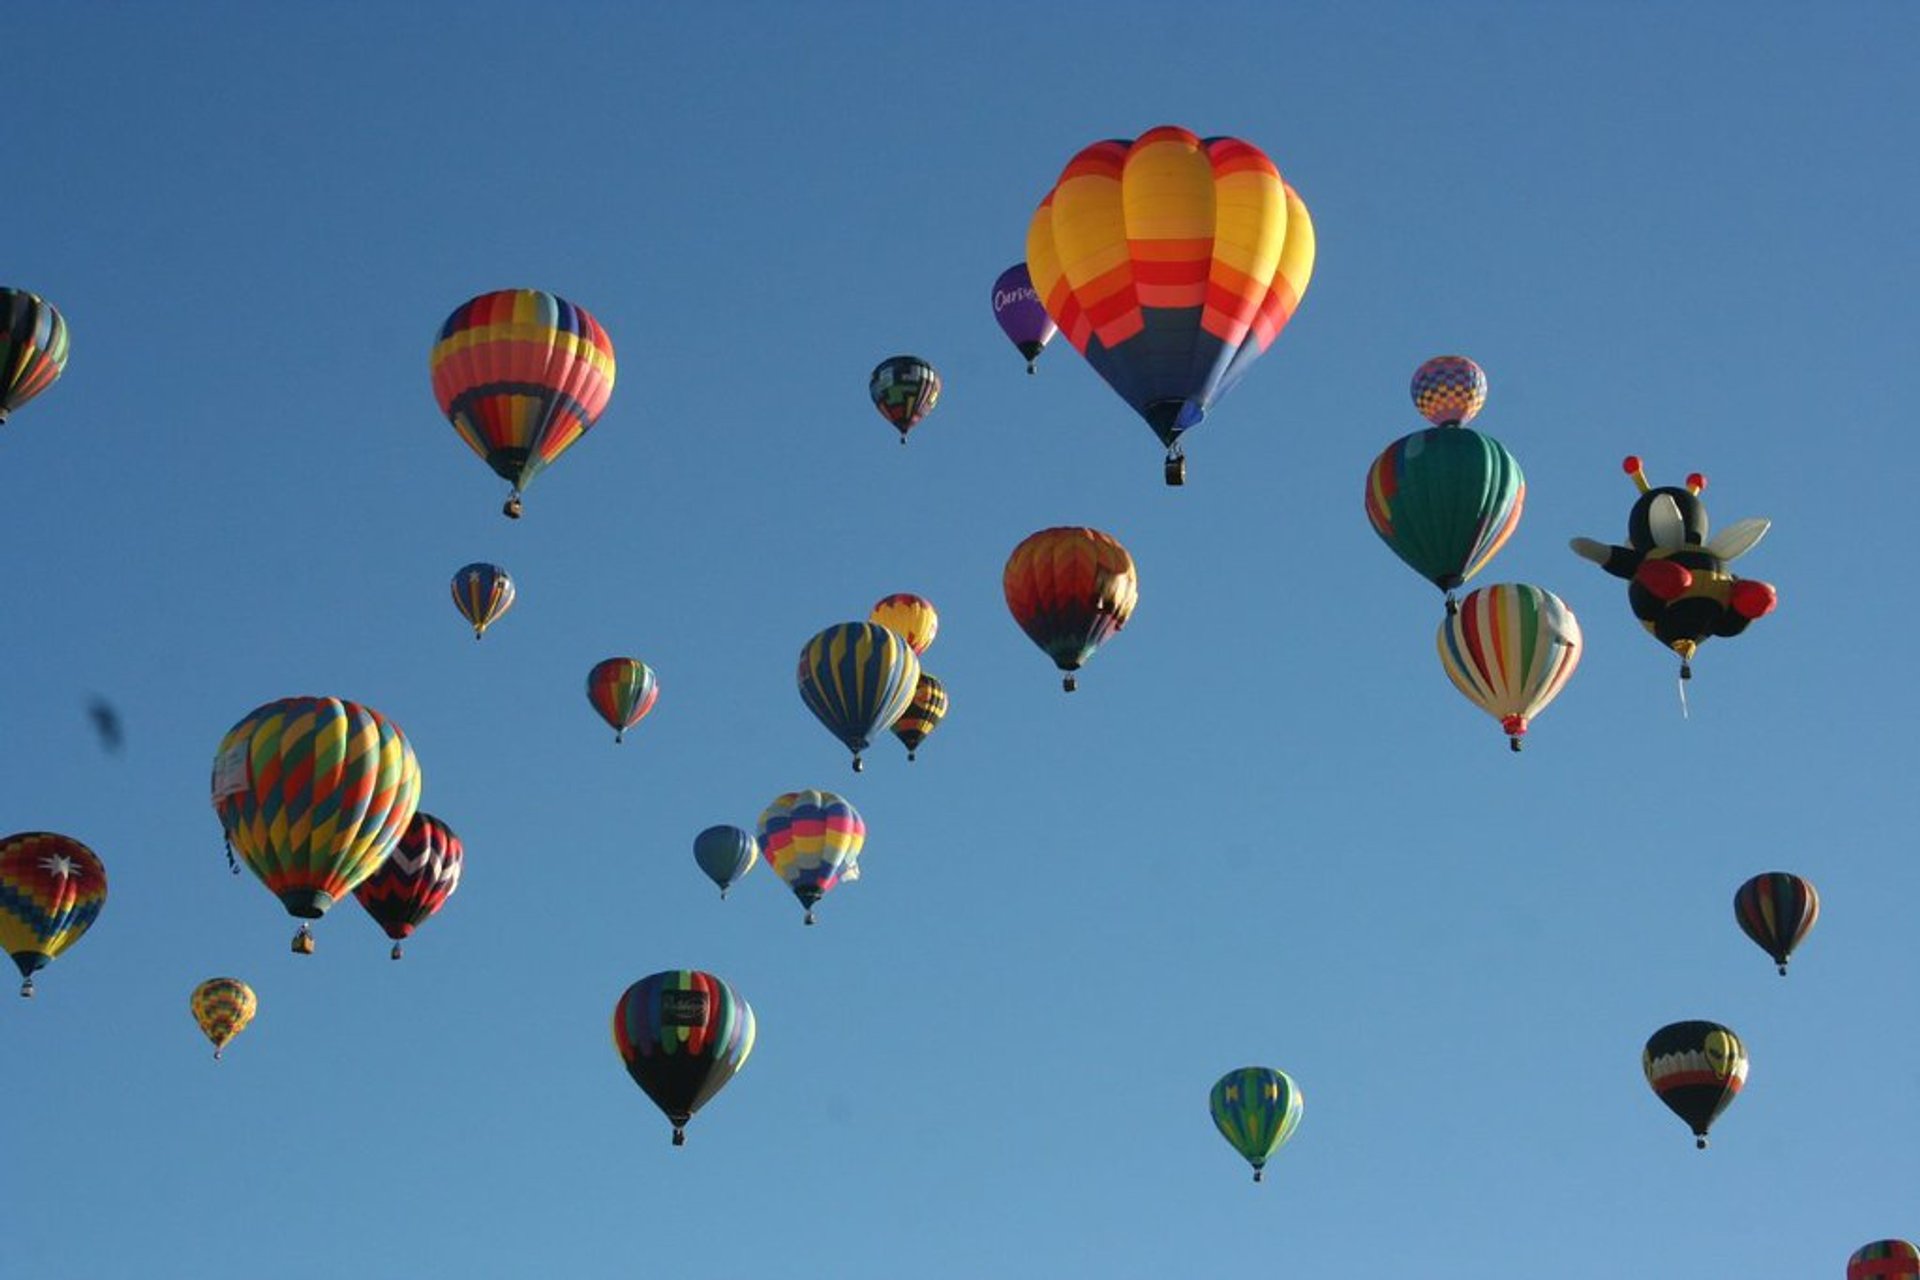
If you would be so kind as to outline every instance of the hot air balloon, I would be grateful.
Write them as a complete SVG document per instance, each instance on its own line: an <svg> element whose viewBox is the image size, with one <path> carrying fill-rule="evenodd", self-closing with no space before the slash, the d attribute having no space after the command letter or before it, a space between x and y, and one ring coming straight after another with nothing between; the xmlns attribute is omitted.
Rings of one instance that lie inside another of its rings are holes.
<svg viewBox="0 0 1920 1280"><path fill-rule="evenodd" d="M814 905L837 885L860 855L867 831L860 815L851 803L834 793L810 789L780 794L759 816L759 845L769 865L789 887L806 910L804 923L815 924Z"/></svg>
<svg viewBox="0 0 1920 1280"><path fill-rule="evenodd" d="M892 726L892 732L907 747L909 762L915 761L918 746L940 723L948 710L948 696L941 681L923 671L920 676L911 702L907 710Z"/></svg>
<svg viewBox="0 0 1920 1280"><path fill-rule="evenodd" d="M1184 128L1163 125L1133 140L1096 141L1073 157L1034 214L1027 238L1027 263L1037 294L1060 329L1107 383L1147 422L1166 448L1166 483L1184 483L1183 437L1244 374L1287 325L1307 287L1314 263L1315 235L1305 206L1261 149L1235 138L1201 138Z"/></svg>
<svg viewBox="0 0 1920 1280"><path fill-rule="evenodd" d="M855 772L864 768L860 753L870 745L871 739L892 725L909 708L920 673L919 661L901 634L874 623L852 622L831 626L810 639L800 653L797 674L799 693L807 708L852 752Z"/></svg>
<svg viewBox="0 0 1920 1280"><path fill-rule="evenodd" d="M1771 872L1752 877L1737 890L1734 900L1735 918L1743 932L1774 959L1781 977L1786 975L1790 955L1811 930L1818 918L1820 906L1818 894L1811 882L1791 873Z"/></svg>
<svg viewBox="0 0 1920 1280"><path fill-rule="evenodd" d="M920 596L908 593L898 593L887 596L874 605L868 621L895 631L903 637L916 656L922 656L934 641L938 628L938 615L931 602Z"/></svg>
<svg viewBox="0 0 1920 1280"><path fill-rule="evenodd" d="M1011 613L1022 630L1064 671L1063 688L1070 693L1077 687L1075 672L1130 618L1138 598L1138 578L1132 557L1113 536L1087 527L1057 527L1036 532L1018 545L1008 559L1003 575L1003 590Z"/></svg>
<svg viewBox="0 0 1920 1280"><path fill-rule="evenodd" d="M613 347L604 329L586 310L555 295L532 289L513 289L481 294L456 309L442 326L429 360L437 404L461 437L512 489L502 511L513 519L521 515L521 493L531 481L592 427L610 399L617 371Z"/></svg>
<svg viewBox="0 0 1920 1280"><path fill-rule="evenodd" d="M440 819L418 810L392 851L376 871L353 890L358 902L394 942L389 957L398 961L403 955L402 943L421 924L438 912L457 889L463 872L464 848L458 835Z"/></svg>
<svg viewBox="0 0 1920 1280"><path fill-rule="evenodd" d="M1210 1092L1210 1113L1221 1135L1252 1165L1254 1182L1262 1182L1265 1163L1294 1134L1303 1113L1303 1096L1288 1074L1272 1068L1249 1066L1229 1072L1217 1081Z"/></svg>
<svg viewBox="0 0 1920 1280"><path fill-rule="evenodd" d="M1648 1082L1664 1104L1691 1127L1699 1149L1707 1148L1709 1126L1743 1088L1748 1072L1748 1055L1738 1036L1727 1027L1708 1021L1685 1021L1663 1027L1650 1038L1643 1053L1643 1069Z"/></svg>
<svg viewBox="0 0 1920 1280"><path fill-rule="evenodd" d="M711 974L693 969L655 973L632 984L617 1001L612 1018L613 1042L630 1076L673 1124L673 1146L684 1145L686 1124L743 1066L754 1046L756 1026L752 1009L726 982Z"/></svg>
<svg viewBox="0 0 1920 1280"><path fill-rule="evenodd" d="M237 978L219 977L201 982L193 991L190 998L190 1009L201 1031L214 1046L214 1059L220 1059L226 1045L251 1023L257 1009L257 998L250 986Z"/></svg>
<svg viewBox="0 0 1920 1280"><path fill-rule="evenodd" d="M1920 1248L1911 1242L1898 1238L1880 1240L1863 1246L1854 1252L1847 1263L1846 1280L1920 1280Z"/></svg>
<svg viewBox="0 0 1920 1280"><path fill-rule="evenodd" d="M1460 692L1499 721L1516 753L1533 717L1555 699L1579 663L1582 639L1576 616L1558 597L1540 588L1522 584L1500 584L1473 590L1441 624L1436 641L1442 666Z"/></svg>
<svg viewBox="0 0 1920 1280"><path fill-rule="evenodd" d="M657 679L652 669L636 658L615 657L603 660L592 668L587 679L587 696L594 709L616 732L616 744L624 742L624 732L635 725L650 712L658 698Z"/></svg>
<svg viewBox="0 0 1920 1280"><path fill-rule="evenodd" d="M722 899L726 898L729 888L749 871L759 859L759 845L753 834L739 827L728 825L716 825L705 829L696 836L693 843L694 858L701 870L719 887Z"/></svg>
<svg viewBox="0 0 1920 1280"><path fill-rule="evenodd" d="M1574 552L1630 583L1627 600L1646 631L1681 657L1680 679L1691 679L1691 659L1706 638L1738 636L1753 621L1771 612L1777 604L1777 589L1762 581L1735 577L1727 566L1758 543L1771 526L1762 518L1741 519L1710 540L1707 511L1699 496L1708 482L1699 472L1688 476L1684 487L1650 487L1640 457L1628 456L1622 466L1641 492L1628 517L1629 546L1608 545L1585 537L1570 540Z"/></svg>
<svg viewBox="0 0 1920 1280"><path fill-rule="evenodd" d="M0 424L6 421L10 413L51 386L61 375L68 357L69 339L67 326L59 310L38 295L11 287L0 287Z"/></svg>
<svg viewBox="0 0 1920 1280"><path fill-rule="evenodd" d="M102 862L87 846L69 837L45 832L23 832L0 838L0 944L13 959L23 978L21 997L34 995L34 975L84 935L98 916L107 897L107 880Z"/></svg>
<svg viewBox="0 0 1920 1280"><path fill-rule="evenodd" d="M1426 362L1415 373L1411 390L1416 404L1434 427L1407 435L1384 450L1369 469L1365 489L1365 510L1375 531L1403 562L1446 593L1450 612L1455 606L1453 591L1474 576L1506 542L1521 518L1527 489L1519 464L1498 441L1464 426L1484 404L1486 380L1478 365L1462 356L1442 356Z"/></svg>
<svg viewBox="0 0 1920 1280"><path fill-rule="evenodd" d="M376 871L416 813L421 784L420 768L407 738L393 722L367 707L330 697L294 697L263 704L234 726L221 742L212 767L212 801L226 834L230 860L236 852L292 915L303 921L292 943L296 953L311 953L314 944L308 924Z"/></svg>
<svg viewBox="0 0 1920 1280"><path fill-rule="evenodd" d="M476 641L481 639L485 630L513 606L516 595L514 583L504 569L495 564L476 562L463 567L454 574L450 586L453 602L460 613L472 625Z"/></svg>
<svg viewBox="0 0 1920 1280"><path fill-rule="evenodd" d="M936 407L941 391L941 379L931 364L915 356L902 355L891 357L877 365L870 376L870 394L877 410L899 432L901 444L905 444L908 433Z"/></svg>
<svg viewBox="0 0 1920 1280"><path fill-rule="evenodd" d="M994 283L992 295L994 317L1006 336L1026 360L1028 375L1035 373L1035 361L1058 331L1034 288L1026 262L1019 262L1003 271Z"/></svg>

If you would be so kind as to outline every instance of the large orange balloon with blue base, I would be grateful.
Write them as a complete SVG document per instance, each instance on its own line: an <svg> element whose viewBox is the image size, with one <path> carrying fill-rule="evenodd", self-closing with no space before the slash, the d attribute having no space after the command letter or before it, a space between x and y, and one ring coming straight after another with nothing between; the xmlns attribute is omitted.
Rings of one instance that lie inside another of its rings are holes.
<svg viewBox="0 0 1920 1280"><path fill-rule="evenodd" d="M1178 126L1161 126L1131 140L1096 141L1071 159L1032 217L1027 240L1028 267L1034 288L1059 329L1108 384L1143 418L1168 450L1167 482L1182 483L1181 441L1271 345L1299 306L1313 271L1316 241L1307 208L1260 147L1233 137L1204 138Z"/></svg>

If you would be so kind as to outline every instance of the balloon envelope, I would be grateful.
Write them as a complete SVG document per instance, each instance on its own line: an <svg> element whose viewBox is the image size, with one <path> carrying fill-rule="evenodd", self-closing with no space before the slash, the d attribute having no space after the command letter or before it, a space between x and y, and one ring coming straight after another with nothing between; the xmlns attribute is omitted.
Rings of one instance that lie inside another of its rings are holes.
<svg viewBox="0 0 1920 1280"><path fill-rule="evenodd" d="M1516 460L1498 441L1462 426L1417 431L1386 447L1368 471L1364 502L1371 526L1391 550L1419 575L1448 593L1472 578L1505 544L1522 518L1526 492L1525 478Z"/></svg>
<svg viewBox="0 0 1920 1280"><path fill-rule="evenodd" d="M1789 958L1817 921L1820 907L1818 894L1811 882L1791 873L1771 872L1752 877L1737 890L1734 900L1735 917L1740 928L1752 941L1773 958L1782 977L1786 974Z"/></svg>
<svg viewBox="0 0 1920 1280"><path fill-rule="evenodd" d="M1484 406L1488 389L1486 374L1477 363L1462 355L1437 356L1423 363L1411 378L1410 393L1418 411L1434 426L1460 426L1472 420Z"/></svg>
<svg viewBox="0 0 1920 1280"><path fill-rule="evenodd" d="M107 897L107 881L103 864L89 847L69 837L47 832L23 832L0 838L0 944L13 959L23 978L22 995L32 995L34 974L75 943L95 922Z"/></svg>
<svg viewBox="0 0 1920 1280"><path fill-rule="evenodd" d="M464 847L459 837L445 822L421 810L415 815L387 859L353 891L358 902L396 944L391 955L400 959L401 949L397 944L440 910L459 887L464 865Z"/></svg>
<svg viewBox="0 0 1920 1280"><path fill-rule="evenodd" d="M1642 1053L1645 1077L1662 1102L1691 1127L1700 1148L1706 1147L1708 1129L1743 1088L1748 1072L1748 1055L1739 1037L1727 1027L1708 1021L1693 1020L1670 1024L1653 1034Z"/></svg>
<svg viewBox="0 0 1920 1280"><path fill-rule="evenodd" d="M731 886L749 871L759 859L759 845L753 834L739 827L728 825L715 825L702 831L694 838L693 851L696 864L719 888L724 899Z"/></svg>
<svg viewBox="0 0 1920 1280"><path fill-rule="evenodd" d="M875 367L870 376L870 394L877 410L895 427L904 443L908 433L936 407L941 391L941 379L931 364L917 357L902 355L888 358Z"/></svg>
<svg viewBox="0 0 1920 1280"><path fill-rule="evenodd" d="M995 319L1008 339L1026 360L1028 372L1033 373L1036 360L1057 332L1057 328L1034 288L1026 262L1019 262L1003 271L993 284L992 303Z"/></svg>
<svg viewBox="0 0 1920 1280"><path fill-rule="evenodd" d="M624 741L624 733L648 714L658 699L659 692L656 674L642 661L629 657L616 657L603 660L592 668L587 678L586 691L590 704L606 723L616 731L616 743Z"/></svg>
<svg viewBox="0 0 1920 1280"><path fill-rule="evenodd" d="M838 884L863 849L866 829L860 814L849 801L831 792L810 789L780 794L760 815L758 841L769 866L785 882L806 910L805 923L814 924L813 905Z"/></svg>
<svg viewBox="0 0 1920 1280"><path fill-rule="evenodd" d="M1065 672L1064 687L1071 691L1076 683L1073 675L1110 636L1124 627L1138 600L1138 577L1131 555L1112 535L1084 527L1055 527L1032 534L1015 548L1003 570L1003 591L1010 611L1023 632Z"/></svg>
<svg viewBox="0 0 1920 1280"><path fill-rule="evenodd" d="M480 639L486 629L513 606L516 595L515 586L506 571L498 565L478 562L463 567L454 574L450 584L451 595L457 609L473 628L476 641Z"/></svg>
<svg viewBox="0 0 1920 1280"><path fill-rule="evenodd" d="M863 768L860 753L908 709L920 674L918 659L901 634L868 621L832 625L809 640L800 653L797 674L798 690L804 703L820 722L852 752L855 771Z"/></svg>
<svg viewBox="0 0 1920 1280"><path fill-rule="evenodd" d="M1252 1165L1255 1181L1261 1181L1265 1164L1272 1154L1292 1136L1303 1114L1303 1096L1286 1072L1264 1067L1242 1067L1221 1077L1211 1089L1209 1103L1211 1116L1221 1135Z"/></svg>
<svg viewBox="0 0 1920 1280"><path fill-rule="evenodd" d="M1261 149L1233 137L1202 138L1184 128L1162 125L1133 140L1096 141L1071 159L1034 214L1027 239L1027 265L1040 300L1068 340L1171 449L1238 380L1287 325L1308 286L1314 259L1314 230L1305 206Z"/></svg>
<svg viewBox="0 0 1920 1280"><path fill-rule="evenodd" d="M67 325L57 308L36 294L10 287L0 287L0 422L5 422L10 413L51 386L62 374L68 357L69 341Z"/></svg>
<svg viewBox="0 0 1920 1280"><path fill-rule="evenodd" d="M1855 1251L1847 1265L1846 1280L1920 1280L1920 1247L1903 1239L1892 1238L1872 1242Z"/></svg>
<svg viewBox="0 0 1920 1280"><path fill-rule="evenodd" d="M531 289L509 289L478 295L455 310L442 326L430 356L431 381L441 411L468 446L514 488L507 514L517 515L517 496L536 476L591 429L610 399L617 371L613 347L604 329L585 309L553 294Z"/></svg>
<svg viewBox="0 0 1920 1280"><path fill-rule="evenodd" d="M737 1072L752 1052L757 1028L751 1007L722 979L697 969L657 972L632 984L617 1001L612 1018L612 1040L630 1076L672 1123L674 1146L684 1143L684 1126Z"/></svg>
<svg viewBox="0 0 1920 1280"><path fill-rule="evenodd" d="M257 997L248 984L236 978L221 977L202 981L190 995L190 1009L201 1031L214 1046L214 1058L220 1058L226 1045L250 1023L257 1011Z"/></svg>
<svg viewBox="0 0 1920 1280"><path fill-rule="evenodd" d="M923 671L920 676L910 706L892 726L892 732L907 747L909 761L915 760L918 747L943 719L948 709L948 696L942 683L935 677Z"/></svg>
<svg viewBox="0 0 1920 1280"><path fill-rule="evenodd" d="M916 656L923 655L937 634L939 618L933 604L923 597L909 593L897 593L886 597L874 605L868 620L901 634Z"/></svg>
<svg viewBox="0 0 1920 1280"><path fill-rule="evenodd" d="M1580 628L1571 610L1556 596L1540 588L1522 584L1500 584L1471 591L1440 625L1436 643L1443 669L1461 693L1499 721L1516 752L1532 718L1553 701L1578 665L1582 644Z"/></svg>

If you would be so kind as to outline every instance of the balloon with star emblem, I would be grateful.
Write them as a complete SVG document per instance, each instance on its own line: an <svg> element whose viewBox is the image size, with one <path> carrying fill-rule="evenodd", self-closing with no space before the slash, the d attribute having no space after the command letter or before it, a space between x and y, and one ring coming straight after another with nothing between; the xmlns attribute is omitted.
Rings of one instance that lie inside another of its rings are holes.
<svg viewBox="0 0 1920 1280"><path fill-rule="evenodd" d="M22 832L0 839L0 945L12 957L23 978L22 997L34 995L34 975L85 935L98 916L108 895L104 865L89 847L67 836L45 832Z"/></svg>

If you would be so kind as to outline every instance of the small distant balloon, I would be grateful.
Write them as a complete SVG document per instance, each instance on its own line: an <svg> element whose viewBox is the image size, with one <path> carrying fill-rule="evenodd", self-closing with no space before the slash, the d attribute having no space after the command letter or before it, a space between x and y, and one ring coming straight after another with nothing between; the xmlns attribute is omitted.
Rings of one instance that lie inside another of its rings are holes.
<svg viewBox="0 0 1920 1280"><path fill-rule="evenodd" d="M1023 260L1006 269L994 282L992 302L995 319L1008 339L1025 359L1028 375L1035 373L1035 362L1058 330L1039 298L1029 274L1027 265Z"/></svg>
<svg viewBox="0 0 1920 1280"><path fill-rule="evenodd" d="M924 655L936 636L939 622L938 614L931 602L921 596L909 593L896 593L883 598L873 606L868 621L895 631L903 637L916 656Z"/></svg>
<svg viewBox="0 0 1920 1280"><path fill-rule="evenodd" d="M1649 1084L1663 1103L1690 1126L1699 1149L1707 1148L1709 1127L1743 1089L1748 1073L1748 1057L1744 1045L1732 1030L1715 1022L1695 1020L1671 1024L1654 1033L1643 1051L1643 1070Z"/></svg>
<svg viewBox="0 0 1920 1280"><path fill-rule="evenodd" d="M587 696L594 709L615 732L616 744L624 742L624 733L648 714L657 701L659 692L656 675L644 662L632 657L615 657L603 660L592 668L587 679Z"/></svg>
<svg viewBox="0 0 1920 1280"><path fill-rule="evenodd" d="M1459 602L1458 611L1444 618L1437 634L1438 653L1447 676L1462 694L1497 720L1517 753L1534 717L1556 698L1579 664L1583 642L1577 619L1564 602L1547 590L1524 584L1500 584L1476 589Z"/></svg>
<svg viewBox="0 0 1920 1280"><path fill-rule="evenodd" d="M225 1047L253 1020L257 1009L257 997L248 984L236 978L220 977L201 982L190 995L190 1009L201 1031L214 1046L214 1059L221 1059Z"/></svg>
<svg viewBox="0 0 1920 1280"><path fill-rule="evenodd" d="M20 289L0 286L0 424L6 421L9 414L47 389L61 376L68 358L69 340L67 324L57 308L40 296Z"/></svg>
<svg viewBox="0 0 1920 1280"><path fill-rule="evenodd" d="M758 841L752 833L733 825L716 825L704 829L693 840L693 853L697 866L720 888L720 895L724 899L731 887L755 865L760 855Z"/></svg>
<svg viewBox="0 0 1920 1280"><path fill-rule="evenodd" d="M1846 1280L1917 1280L1920 1276L1920 1247L1905 1239L1891 1238L1872 1242L1855 1251L1847 1263Z"/></svg>
<svg viewBox="0 0 1920 1280"><path fill-rule="evenodd" d="M354 889L356 899L394 943L389 956L396 961L403 957L402 943L424 922L439 912L459 886L464 868L464 844L448 824L430 814L417 811L391 853L376 871Z"/></svg>
<svg viewBox="0 0 1920 1280"><path fill-rule="evenodd" d="M751 1054L757 1033L753 1009L725 982L712 974L691 969L654 973L631 985L618 1000L612 1018L612 1041L630 1077L671 1121L675 1147L685 1143L685 1127L695 1113L730 1081Z"/></svg>
<svg viewBox="0 0 1920 1280"><path fill-rule="evenodd" d="M805 909L804 924L815 924L814 905L842 881L863 850L866 830L862 817L852 804L835 793L809 789L780 794L760 815L758 842L770 868L784 881Z"/></svg>
<svg viewBox="0 0 1920 1280"><path fill-rule="evenodd" d="M516 587L507 572L496 564L477 562L462 567L453 575L450 585L451 595L456 608L472 627L476 641L481 639L486 629L508 611L516 600Z"/></svg>
<svg viewBox="0 0 1920 1280"><path fill-rule="evenodd" d="M848 622L829 627L810 639L800 653L796 677L799 694L810 712L852 752L852 766L856 772L864 769L861 753L906 711L912 699L920 672L918 659L901 634L871 622Z"/></svg>
<svg viewBox="0 0 1920 1280"><path fill-rule="evenodd" d="M916 759L918 747L943 720L948 709L949 699L943 684L935 677L923 671L920 676L912 700L907 709L892 726L892 732L906 746L910 763Z"/></svg>
<svg viewBox="0 0 1920 1280"><path fill-rule="evenodd" d="M1211 1116L1221 1135L1252 1165L1254 1182L1263 1181L1264 1167L1273 1154L1291 1138L1303 1114L1303 1096L1287 1073L1267 1067L1250 1066L1231 1071L1218 1080L1211 1090L1209 1102Z"/></svg>
<svg viewBox="0 0 1920 1280"><path fill-rule="evenodd" d="M1735 918L1742 931L1774 960L1781 976L1786 976L1790 956L1811 930L1818 919L1820 904L1818 893L1810 881L1787 872L1769 872L1750 878L1737 890L1734 900Z"/></svg>
<svg viewBox="0 0 1920 1280"><path fill-rule="evenodd" d="M899 433L902 445L911 430L936 407L941 391L941 380L932 365L916 356L901 355L888 358L875 367L870 377L870 394L876 408Z"/></svg>
<svg viewBox="0 0 1920 1280"><path fill-rule="evenodd" d="M67 836L45 832L23 832L0 838L0 946L11 956L23 978L21 997L34 996L34 975L79 940L95 922L107 898L107 879L103 864L89 847Z"/></svg>
<svg viewBox="0 0 1920 1280"><path fill-rule="evenodd" d="M1462 426L1473 419L1485 404L1488 388L1487 376L1478 364L1465 356L1445 355L1429 359L1417 369L1412 377L1410 391L1417 410L1436 427Z"/></svg>
<svg viewBox="0 0 1920 1280"><path fill-rule="evenodd" d="M1015 622L1063 673L1063 688L1070 693L1077 687L1076 673L1110 637L1125 626L1139 600L1138 573L1130 553L1113 536L1089 527L1056 527L1034 533L1020 543L1010 555L1003 572L1003 593Z"/></svg>

